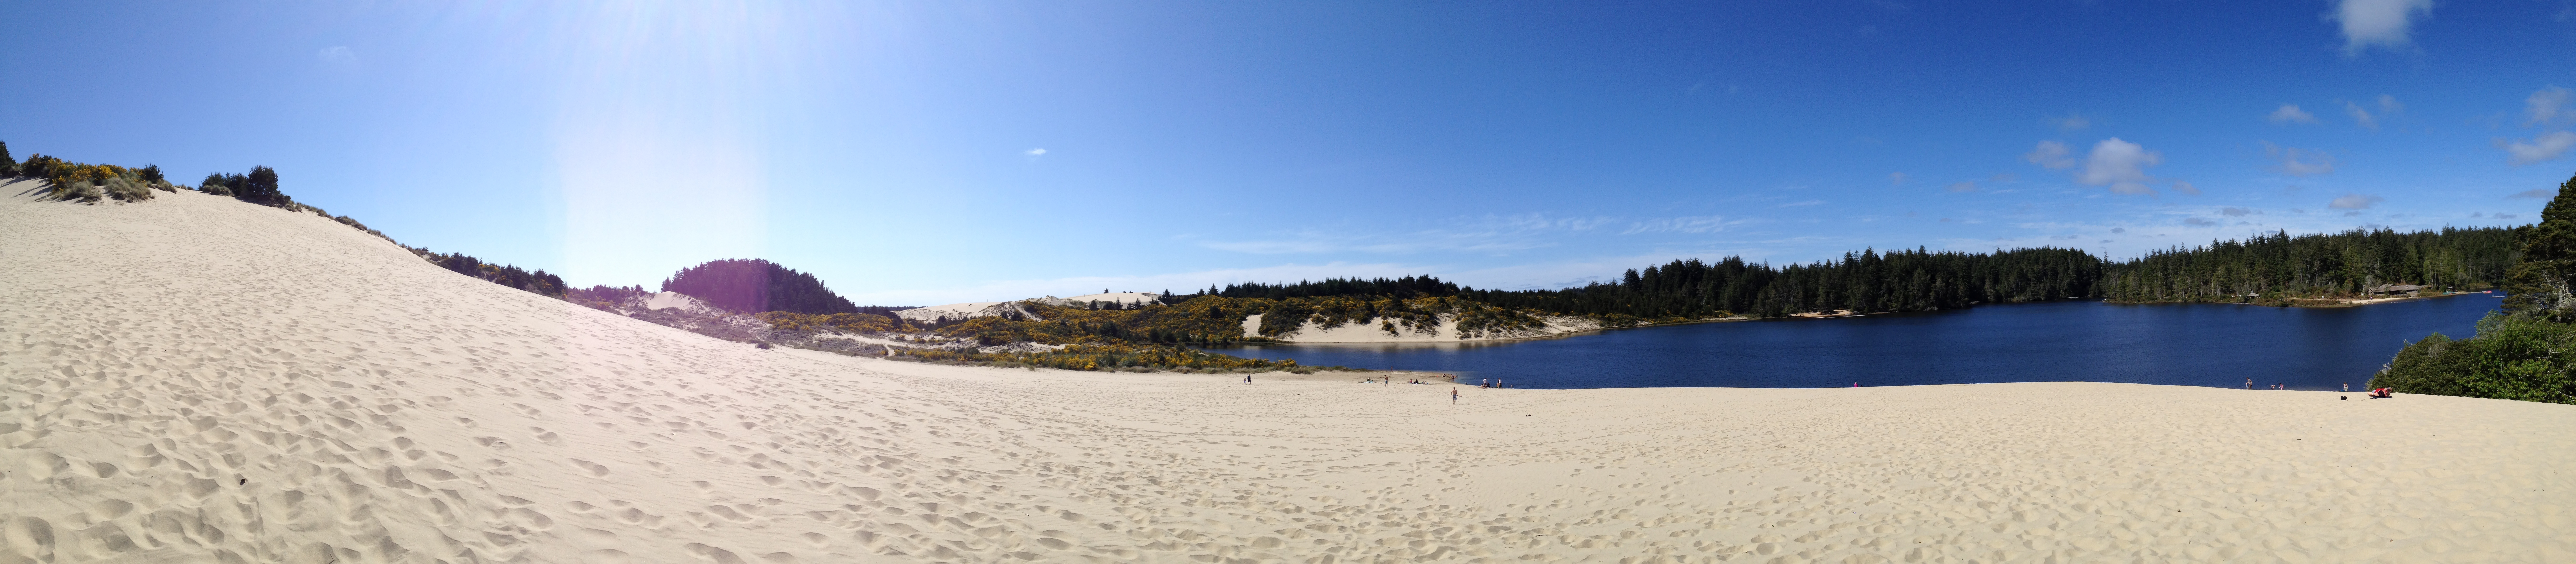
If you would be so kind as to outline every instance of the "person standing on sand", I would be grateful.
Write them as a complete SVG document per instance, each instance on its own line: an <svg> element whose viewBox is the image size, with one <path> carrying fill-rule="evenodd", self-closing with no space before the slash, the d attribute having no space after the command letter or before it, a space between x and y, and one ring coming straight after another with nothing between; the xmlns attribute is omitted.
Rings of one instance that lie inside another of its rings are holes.
<svg viewBox="0 0 2576 564"><path fill-rule="evenodd" d="M1252 376L1247 374L1244 379L1244 383L1248 385L1252 383Z"/></svg>
<svg viewBox="0 0 2576 564"><path fill-rule="evenodd" d="M2244 386L2246 390L2250 390L2253 383L2253 381L2250 377L2247 378Z"/></svg>
<svg viewBox="0 0 2576 564"><path fill-rule="evenodd" d="M1459 399L1459 393L1457 389L1453 387L1452 393L1452 397L1453 405L1456 405Z"/></svg>

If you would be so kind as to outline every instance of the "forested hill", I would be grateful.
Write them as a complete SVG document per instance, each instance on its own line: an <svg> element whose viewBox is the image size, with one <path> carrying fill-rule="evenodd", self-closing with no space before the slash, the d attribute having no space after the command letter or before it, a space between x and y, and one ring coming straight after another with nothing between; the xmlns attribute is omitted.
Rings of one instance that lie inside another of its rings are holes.
<svg viewBox="0 0 2576 564"><path fill-rule="evenodd" d="M751 313L779 311L822 315L860 312L861 308L830 290L813 275L759 259L723 259L682 269L661 283L661 291L676 292L692 296L718 307L733 311Z"/></svg>
<svg viewBox="0 0 2576 564"><path fill-rule="evenodd" d="M1922 249L1849 253L1837 260L1778 266L1729 257L1712 262L1691 259L1626 271L1619 280L1553 290L1478 290L1425 275L1392 279L1332 279L1291 284L1238 284L1166 299L1175 302L1199 296L1280 300L1332 296L1454 297L1493 306L1599 319L1612 326L1683 321L1729 316L1779 317L1803 313L1931 311L1980 304L2088 298L2128 302L2238 302L2244 294L2262 294L2259 302L2295 305L2297 299L2357 297L2378 284L2418 284L2434 288L2482 289L2498 284L2519 259L2510 228L2448 228L2406 233L2386 229L2292 236L2283 231L2195 247L2159 250L2125 262L2110 262L2076 249L2030 248L1971 253Z"/></svg>
<svg viewBox="0 0 2576 564"><path fill-rule="evenodd" d="M2446 228L2441 230L2402 233L2387 229L2292 236L2282 231L2238 241L2215 241L2207 246L2156 251L2137 259L2109 266L2102 284L2104 298L2125 302L2237 301L2246 294L2262 294L2253 301L2285 305L2289 299L2358 296L2369 287L2387 284L2420 284L2434 289L2482 289L2501 283L2520 257L2511 228Z"/></svg>
<svg viewBox="0 0 2576 564"><path fill-rule="evenodd" d="M1935 252L1921 249L1883 253L1868 249L1836 260L1776 267L1731 256L1711 263L1690 259L1625 272L1621 280L1555 290L1479 290L1425 276L1375 280L1337 279L1273 285L1240 284L1172 298L1177 301L1200 296L1278 299L1333 296L1455 297L1494 306L1600 319L1612 326L1692 320L1731 316L1780 317L1799 313L1850 310L1863 313L1949 309L1975 304L2095 297L2103 262L2080 250L2049 248L2019 249L1986 253Z"/></svg>
<svg viewBox="0 0 2576 564"><path fill-rule="evenodd" d="M2019 302L2094 297L2102 261L2080 250L2049 248L2016 249L1989 253L1932 252L1918 248L1884 253L1868 250L1836 260L1776 267L1731 256L1715 262L1687 260L1625 272L1620 281L1559 290L1463 292L1460 296L1496 305L1581 315L1623 315L1645 319L1710 317L1731 314L1773 318L1798 313L1844 310L1866 313L1951 309L1979 303Z"/></svg>

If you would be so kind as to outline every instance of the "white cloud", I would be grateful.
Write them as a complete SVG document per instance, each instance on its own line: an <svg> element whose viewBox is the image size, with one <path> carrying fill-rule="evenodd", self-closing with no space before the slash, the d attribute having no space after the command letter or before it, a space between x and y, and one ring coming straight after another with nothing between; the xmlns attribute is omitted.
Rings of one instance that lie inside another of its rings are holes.
<svg viewBox="0 0 2576 564"><path fill-rule="evenodd" d="M2196 186L2189 182L2183 181L2175 181L2172 187L2175 191L2187 195L2198 195L2202 193Z"/></svg>
<svg viewBox="0 0 2576 564"><path fill-rule="evenodd" d="M2065 169L2075 166L2074 160L2068 157L2071 152L2068 146L2056 141L2040 141L2031 152L2025 154L2023 158L2029 162L2050 169Z"/></svg>
<svg viewBox="0 0 2576 564"><path fill-rule="evenodd" d="M2267 155L2281 161L2279 171L2295 176L2305 176L2331 174L2336 166L2332 155L2319 151L2277 146L2267 141L2263 143Z"/></svg>
<svg viewBox="0 0 2576 564"><path fill-rule="evenodd" d="M2571 107L2571 90L2562 87L2550 86L2535 92L2526 101L2526 110L2527 118L2525 125L2545 125L2564 119L2576 119L2576 107Z"/></svg>
<svg viewBox="0 0 2576 564"><path fill-rule="evenodd" d="M2079 114L2071 113L2063 117L2049 116L2047 119L2050 124L2064 131L2072 132L2089 128L2091 124L2089 119Z"/></svg>
<svg viewBox="0 0 2576 564"><path fill-rule="evenodd" d="M2193 226L2205 227L2218 225L2217 222L2203 218L2193 217L2184 219L2183 223Z"/></svg>
<svg viewBox="0 0 2576 564"><path fill-rule="evenodd" d="M2362 127L2374 130L2378 130L2378 125L2370 112L2358 104L2350 102L2345 102L2345 111Z"/></svg>
<svg viewBox="0 0 2576 564"><path fill-rule="evenodd" d="M2357 56L2369 46L2396 48L2408 46L2411 42L2411 24L2419 14L2428 15L2433 6L2432 0L2340 0L2335 11L2330 18L2339 22L2346 44L2344 48L2346 56Z"/></svg>
<svg viewBox="0 0 2576 564"><path fill-rule="evenodd" d="M2141 194L2154 192L2145 183L2153 180L2143 169L2161 164L2161 153L2147 150L2140 145L2111 137L2097 143L2076 176L2080 183L2088 185L2108 185L2114 194Z"/></svg>
<svg viewBox="0 0 2576 564"><path fill-rule="evenodd" d="M1891 185L1901 185L1907 178L1907 174L1900 172L1895 172L1889 174L1889 180Z"/></svg>
<svg viewBox="0 0 2576 564"><path fill-rule="evenodd" d="M1978 188L1975 183L1971 181L1964 181L1951 184L1947 189L1950 192L1970 192L1974 191Z"/></svg>
<svg viewBox="0 0 2576 564"><path fill-rule="evenodd" d="M2236 207L2227 207L2220 210L2223 215L2231 217L2240 217L2248 215L2252 212L2244 208Z"/></svg>
<svg viewBox="0 0 2576 564"><path fill-rule="evenodd" d="M2557 159L2562 156L2572 147L2576 147L2576 132L2558 131L2540 135L2532 139L2511 141L2499 139L2494 142L2509 154L2509 163L2515 165L2525 165Z"/></svg>
<svg viewBox="0 0 2576 564"><path fill-rule="evenodd" d="M2374 195L2349 194L2333 199L2328 206L2333 209L2356 210L2369 208L2378 203L2383 202L2384 198Z"/></svg>
<svg viewBox="0 0 2576 564"><path fill-rule="evenodd" d="M1820 200L1807 200L1805 201L1795 202L1777 205L1775 208L1782 208L1799 207L1820 205L1827 202Z"/></svg>
<svg viewBox="0 0 2576 564"><path fill-rule="evenodd" d="M2377 104L2383 114L2394 114L2402 111L2405 107L2390 95L2383 94L2376 99Z"/></svg>
<svg viewBox="0 0 2576 564"><path fill-rule="evenodd" d="M1043 148L1034 148L1023 152L1025 155L1034 157L1037 156L1041 156L1049 152Z"/></svg>
<svg viewBox="0 0 2576 564"><path fill-rule="evenodd" d="M2293 123L2316 123L2313 114L2303 110L2294 104L2283 104L2268 116L2269 121L2280 124Z"/></svg>
<svg viewBox="0 0 2576 564"><path fill-rule="evenodd" d="M2545 189L2532 189L2507 196L2507 198L2519 198L2548 199L2554 197L2556 191Z"/></svg>

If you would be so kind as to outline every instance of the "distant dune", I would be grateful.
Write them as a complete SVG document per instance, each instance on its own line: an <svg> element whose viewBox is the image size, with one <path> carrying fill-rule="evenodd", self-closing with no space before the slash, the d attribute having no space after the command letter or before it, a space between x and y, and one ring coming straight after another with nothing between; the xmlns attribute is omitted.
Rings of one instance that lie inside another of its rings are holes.
<svg viewBox="0 0 2576 564"><path fill-rule="evenodd" d="M0 562L634 562L638 563L1049 562L2575 562L2576 406L2493 400L2082 383L1821 389L1486 390L1470 386L1392 386L1335 378L1004 370L895 362L727 342L461 276L331 219L185 192L138 204L0 201Z"/></svg>

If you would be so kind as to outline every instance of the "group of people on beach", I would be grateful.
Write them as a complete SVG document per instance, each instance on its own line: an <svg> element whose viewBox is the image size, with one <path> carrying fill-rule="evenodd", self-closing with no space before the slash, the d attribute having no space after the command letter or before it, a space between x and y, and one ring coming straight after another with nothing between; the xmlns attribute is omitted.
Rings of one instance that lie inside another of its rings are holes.
<svg viewBox="0 0 2576 564"><path fill-rule="evenodd" d="M2393 397L2393 388L2383 387L2369 390L2368 397L2373 398L2389 398ZM2275 384L2270 386L2271 390L2287 391L2286 384ZM2251 390L2254 383L2253 379L2248 378L2245 383L2245 389ZM2350 382L2344 382L2341 385L2343 392L2350 392Z"/></svg>

